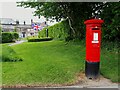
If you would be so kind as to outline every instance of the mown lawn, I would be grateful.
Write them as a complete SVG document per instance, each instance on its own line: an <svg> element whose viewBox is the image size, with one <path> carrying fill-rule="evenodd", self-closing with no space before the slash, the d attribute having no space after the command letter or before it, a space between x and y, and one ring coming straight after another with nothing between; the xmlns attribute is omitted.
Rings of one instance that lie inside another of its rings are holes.
<svg viewBox="0 0 120 90"><path fill-rule="evenodd" d="M58 84L69 83L74 82L77 78L77 74L81 71L83 71L84 65L85 54L85 50L84 46L71 44L66 44L62 41L51 41L49 42L31 43L26 43L18 45L12 46L12 47L16 52L19 56L23 58L23 61L21 62L4 62L2 66L3 74L3 85L7 85L24 84Z"/></svg>
<svg viewBox="0 0 120 90"><path fill-rule="evenodd" d="M120 81L119 72L119 59L118 58L119 52L115 50L116 51L108 51L104 49L102 49L101 52L101 74L105 77L109 79L111 79L112 82L119 82Z"/></svg>
<svg viewBox="0 0 120 90"><path fill-rule="evenodd" d="M13 46L12 45L12 49L24 60L20 62L2 62L2 84L5 85L38 85L57 84L67 84L74 83L77 79L79 73L84 71L85 51L85 45L80 43L66 43L62 41L48 41L50 42L45 42L25 43ZM111 79L112 81L117 82L118 78L118 60L116 56L119 54L115 52L110 52L106 50L102 49L101 60L101 74L106 77Z"/></svg>

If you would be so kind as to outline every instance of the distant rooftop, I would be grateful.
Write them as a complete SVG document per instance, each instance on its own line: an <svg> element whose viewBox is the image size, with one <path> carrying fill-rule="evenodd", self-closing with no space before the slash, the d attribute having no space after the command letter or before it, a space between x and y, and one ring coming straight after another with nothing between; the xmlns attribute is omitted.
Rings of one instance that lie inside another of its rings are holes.
<svg viewBox="0 0 120 90"><path fill-rule="evenodd" d="M16 24L16 23L13 19L9 18L0 18L0 23L3 24Z"/></svg>

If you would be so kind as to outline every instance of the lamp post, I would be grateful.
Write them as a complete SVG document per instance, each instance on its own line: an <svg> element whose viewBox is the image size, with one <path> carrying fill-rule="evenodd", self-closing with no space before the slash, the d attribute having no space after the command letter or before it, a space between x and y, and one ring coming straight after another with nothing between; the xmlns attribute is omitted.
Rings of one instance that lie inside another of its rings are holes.
<svg viewBox="0 0 120 90"><path fill-rule="evenodd" d="M46 32L46 37L48 37L48 25L46 21L45 22L46 27L47 25Z"/></svg>

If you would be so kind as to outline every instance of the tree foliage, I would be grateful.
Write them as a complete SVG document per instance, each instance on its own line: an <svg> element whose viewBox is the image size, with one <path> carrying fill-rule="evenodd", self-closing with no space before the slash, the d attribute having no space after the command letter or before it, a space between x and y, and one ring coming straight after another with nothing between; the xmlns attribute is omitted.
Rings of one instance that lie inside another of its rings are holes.
<svg viewBox="0 0 120 90"><path fill-rule="evenodd" d="M43 16L48 19L55 19L56 21L60 21L62 19L67 19L68 21L68 23L70 27L71 28L69 32L70 32L70 36L74 38L81 38L85 35L83 35L84 33L83 29L84 25L83 22L84 20L89 18L93 16L95 12L95 9L94 8L103 3L87 3L79 2L81 3L75 2L20 2L19 1L18 6L22 6L26 8L30 7L31 8L35 8L36 10L34 15L38 16L40 16L38 17Z"/></svg>
<svg viewBox="0 0 120 90"><path fill-rule="evenodd" d="M109 3L95 2L89 3L91 2L18 2L18 6L24 7L26 8L31 7L29 8L34 8L36 9L34 13L35 16L43 16L49 20L51 20L55 19L56 21L60 21L62 19L66 19L68 24L69 24L70 29L69 30L69 37L76 38L81 38L81 39L85 37L85 26L83 22L87 19L90 19L92 17L100 17L105 20L104 28L103 33L104 31L104 37L102 38L106 39L108 38L109 40L113 39L114 41L114 38L118 37L119 29L120 24L119 26L118 24L120 19L119 18L120 14L119 16L120 11L119 8L120 8L120 4L118 3Z"/></svg>
<svg viewBox="0 0 120 90"><path fill-rule="evenodd" d="M103 32L103 39L113 41L120 41L120 3L116 3L118 2L114 3L116 2L112 3L108 2L110 3L106 3L104 6L103 10L101 14L101 18L103 18L105 22L104 21Z"/></svg>
<svg viewBox="0 0 120 90"><path fill-rule="evenodd" d="M1 32L2 34L2 29L0 25L0 44L2 41L2 35Z"/></svg>

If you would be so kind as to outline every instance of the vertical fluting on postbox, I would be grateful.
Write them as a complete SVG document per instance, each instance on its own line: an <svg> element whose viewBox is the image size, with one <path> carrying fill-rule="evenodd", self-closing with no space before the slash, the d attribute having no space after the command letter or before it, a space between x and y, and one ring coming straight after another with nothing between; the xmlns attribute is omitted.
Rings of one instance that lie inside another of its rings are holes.
<svg viewBox="0 0 120 90"><path fill-rule="evenodd" d="M87 20L83 23L86 24L86 54L85 69L85 74L87 78L92 79L96 79L99 75L100 59L100 55L101 39L101 26L104 21L100 19L89 19L91 20Z"/></svg>

